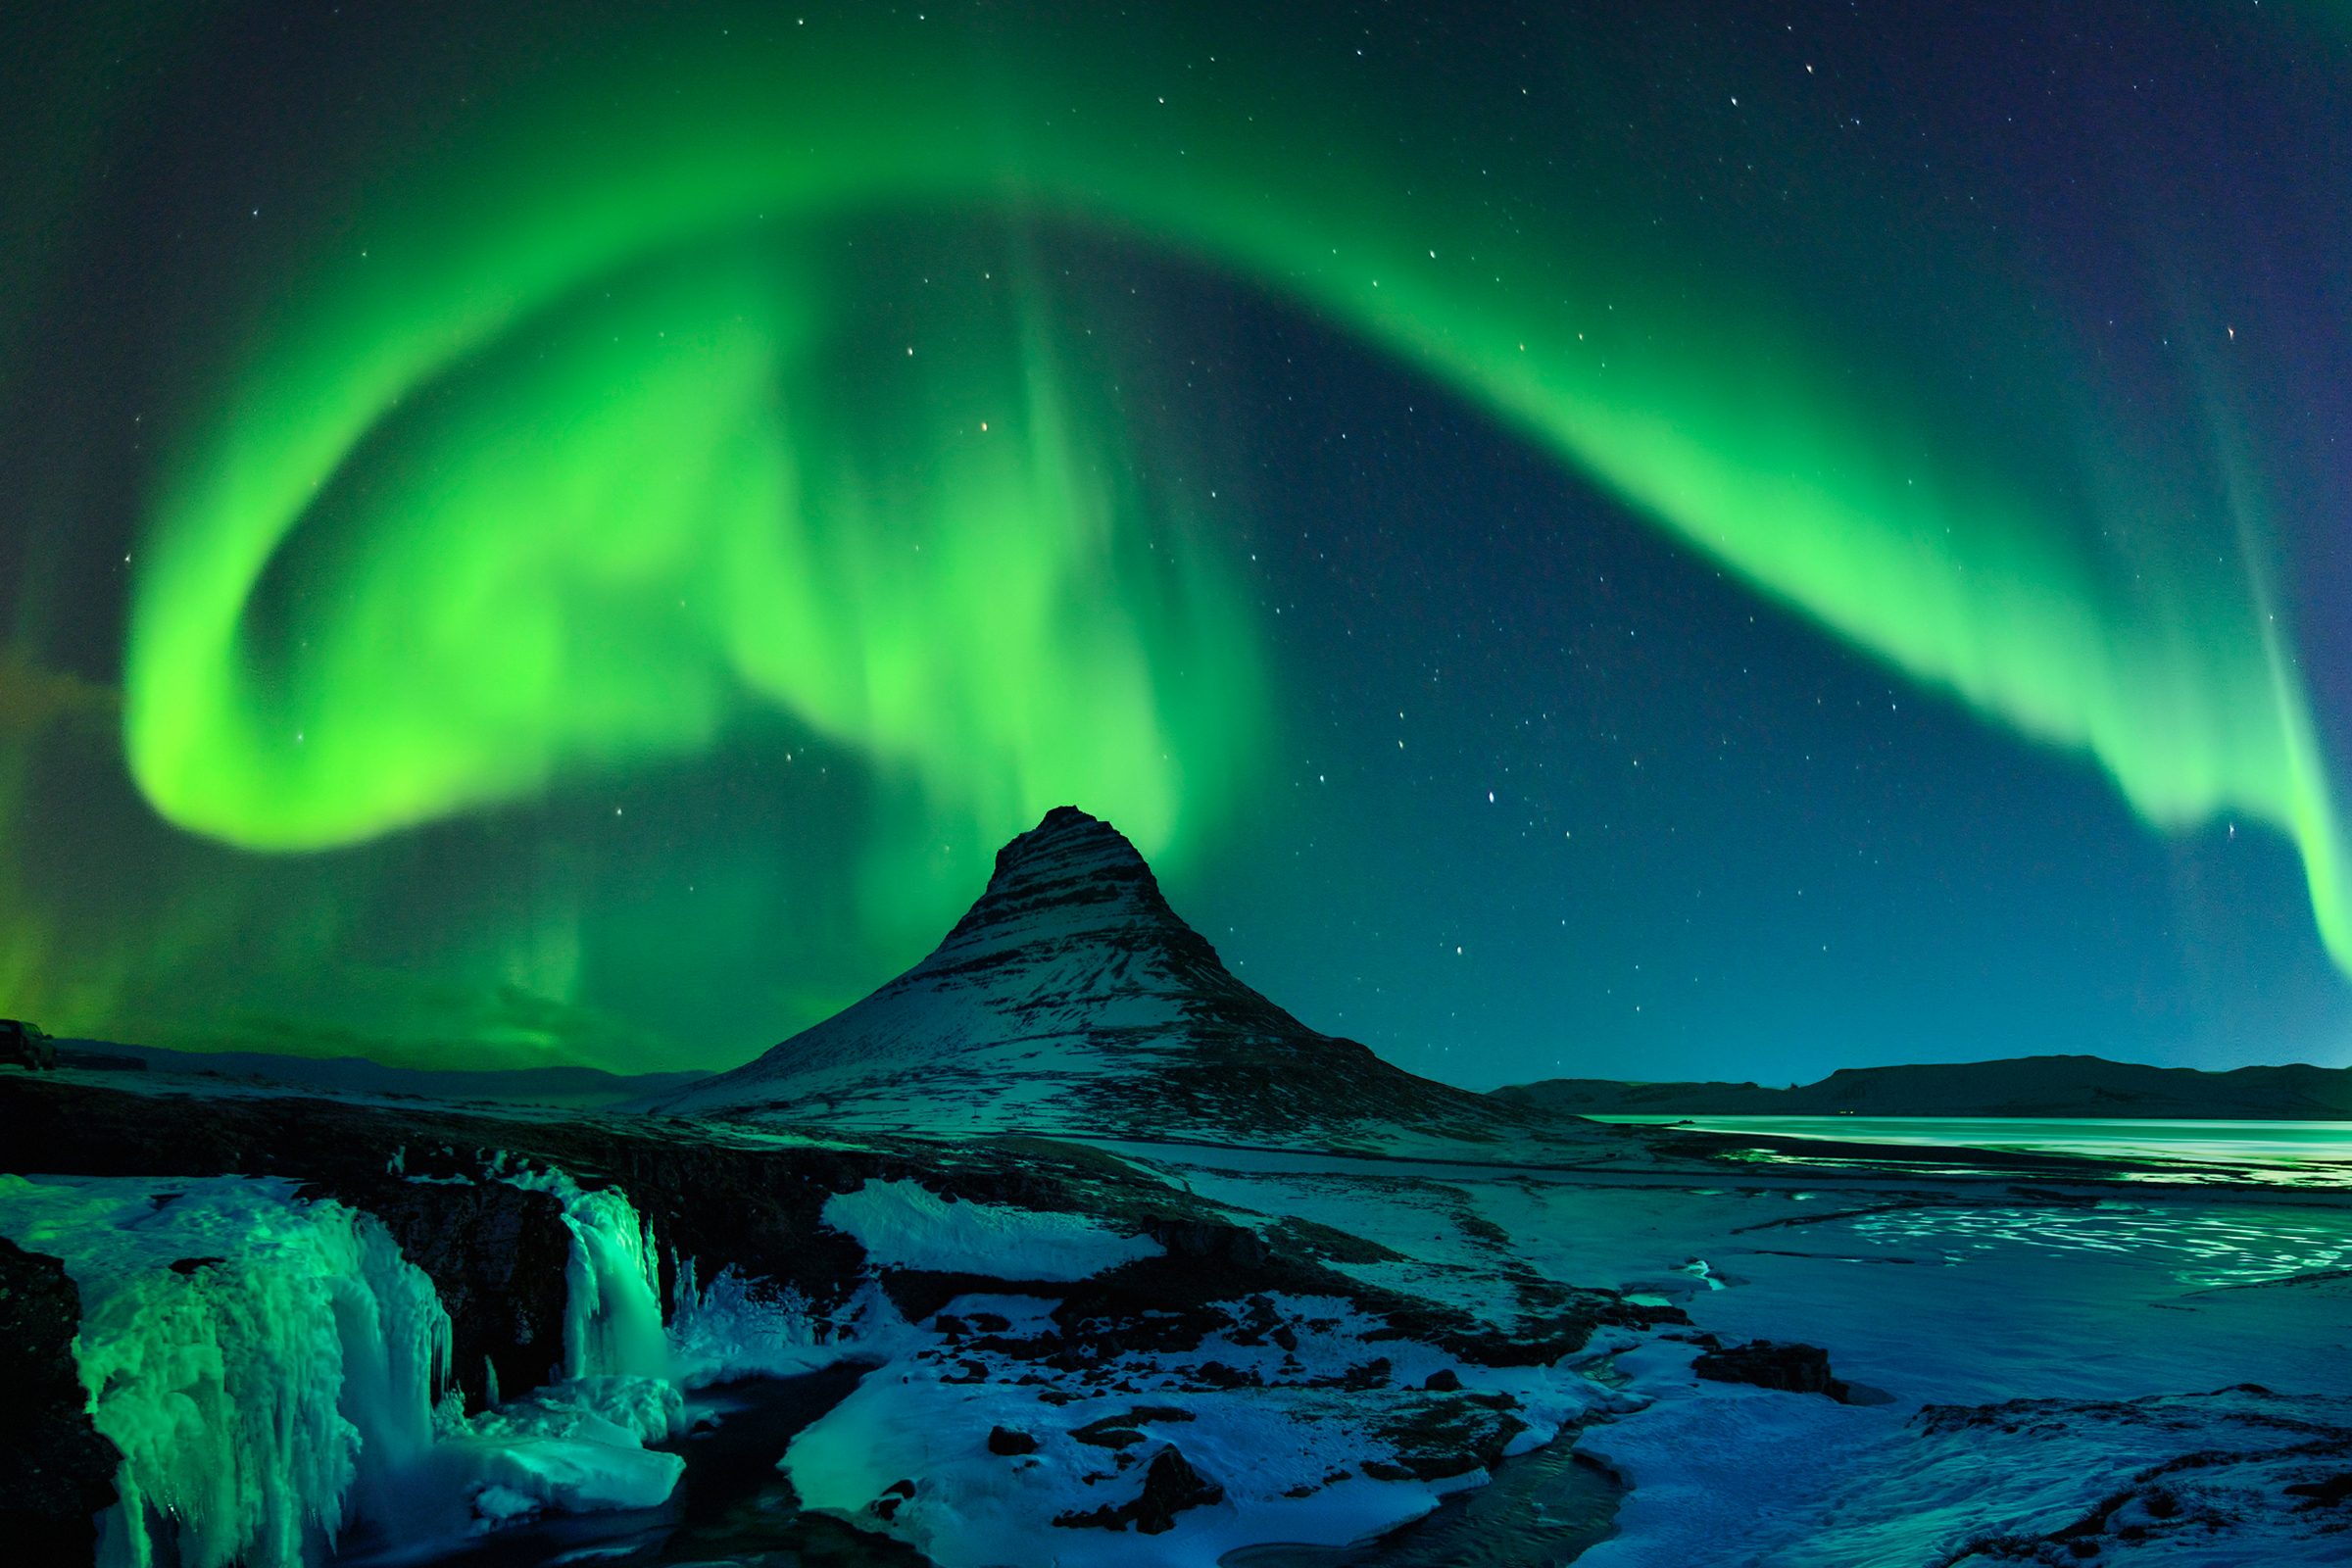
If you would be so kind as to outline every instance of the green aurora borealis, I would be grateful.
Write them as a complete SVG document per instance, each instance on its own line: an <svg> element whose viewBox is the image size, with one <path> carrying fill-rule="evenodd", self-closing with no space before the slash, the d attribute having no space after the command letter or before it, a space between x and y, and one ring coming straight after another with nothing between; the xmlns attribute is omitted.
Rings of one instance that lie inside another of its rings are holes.
<svg viewBox="0 0 2352 1568"><path fill-rule="evenodd" d="M194 855L101 956L21 873L0 868L0 1011L161 1038L156 998L232 929L259 992L335 963L366 886L430 882L409 840L469 822L514 823L556 797L626 818L631 785L737 758L854 773L804 819L759 825L804 842L791 864L750 865L722 834L680 855L694 900L619 900L564 857L537 905L452 894L439 933L354 965L408 1001L319 1004L355 1036L419 1056L479 1044L622 1064L732 1060L888 974L954 917L996 845L1063 800L1111 817L1177 879L1213 861L1281 764L1296 688L1349 677L1289 662L1233 526L1249 496L1186 475L1216 470L1220 416L1152 394L1191 350L1184 317L1069 260L1116 254L1186 288L1258 297L1537 447L1596 495L1907 684L2103 775L2152 835L2268 829L2293 846L2325 951L2352 970L2341 782L2308 671L2297 575L2311 522L2272 384L2239 368L2278 314L2203 288L2219 240L2190 178L2127 193L2164 374L2091 335L2060 241L1955 204L1947 168L1857 158L1839 116L1806 110L1810 44L1759 21L1696 45L1672 27L1506 19L1397 29L1392 13L1331 6L1260 25L1248 9L1067 7L793 12L695 8L574 29L536 8L475 31L464 63L344 64L332 86L401 103L292 140L270 94L196 117L255 167L254 237L194 246L151 341L119 657L121 751L140 796ZM639 1054L645 1006L603 989L585 920L692 953L721 924L771 919L775 879L801 877L809 902L747 950L804 1000L747 999L730 1040L671 1028ZM2341 85L2342 44L2314 14L2196 34L2251 80L2279 64ZM545 1006L601 1018L595 1042L506 1016ZM497 1023L421 1022L437 1004L495 991ZM180 67L197 81L251 40L229 26ZM110 240L175 267L135 212ZM30 668L55 663L27 612L16 641ZM66 745L47 721L18 726L23 751ZM0 802L30 821L21 758ZM1673 71L1635 68L1679 36ZM341 863L328 892L298 868Z"/></svg>

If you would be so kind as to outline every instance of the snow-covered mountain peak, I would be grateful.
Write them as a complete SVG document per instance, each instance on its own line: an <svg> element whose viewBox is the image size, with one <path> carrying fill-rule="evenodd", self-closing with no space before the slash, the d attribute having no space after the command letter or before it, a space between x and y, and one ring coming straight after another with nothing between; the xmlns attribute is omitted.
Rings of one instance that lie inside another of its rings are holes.
<svg viewBox="0 0 2352 1568"><path fill-rule="evenodd" d="M650 1109L740 1119L885 1126L936 1133L1010 1131L1328 1144L1392 1141L1396 1133L1483 1140L1526 1135L1535 1119L1495 1102L1402 1072L1358 1044L1312 1030L1232 975L1213 949L1169 906L1145 859L1111 824L1065 806L1004 847L986 890L927 958L864 999L739 1068L647 1102Z"/></svg>
<svg viewBox="0 0 2352 1568"><path fill-rule="evenodd" d="M1071 806L1053 808L1037 826L1013 839L999 852L989 886L948 936L932 958L955 955L965 956L1050 936L1064 940L1084 935L1142 931L1190 933L1163 899L1150 867L1131 843L1115 827Z"/></svg>

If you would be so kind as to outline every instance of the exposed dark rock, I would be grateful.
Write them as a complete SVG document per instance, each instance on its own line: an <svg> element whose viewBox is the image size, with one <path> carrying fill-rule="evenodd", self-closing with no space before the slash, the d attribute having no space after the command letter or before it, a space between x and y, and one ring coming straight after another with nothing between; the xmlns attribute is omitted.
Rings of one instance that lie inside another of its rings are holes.
<svg viewBox="0 0 2352 1568"><path fill-rule="evenodd" d="M1137 1497L1114 1508L1106 1504L1084 1512L1071 1511L1058 1516L1052 1523L1061 1528L1095 1528L1122 1531L1132 1526L1141 1534L1161 1534L1173 1528L1177 1513L1223 1501L1224 1488L1203 1478L1172 1444L1156 1454L1146 1471L1143 1487Z"/></svg>
<svg viewBox="0 0 2352 1568"><path fill-rule="evenodd" d="M1258 1230L1222 1220L1166 1218L1148 1223L1144 1231L1162 1246L1170 1257L1207 1264L1220 1269L1256 1269L1268 1262L1273 1250Z"/></svg>
<svg viewBox="0 0 2352 1568"><path fill-rule="evenodd" d="M1449 1368L1431 1373L1424 1381L1424 1389L1433 1392L1457 1392L1463 1387L1458 1373Z"/></svg>
<svg viewBox="0 0 2352 1568"><path fill-rule="evenodd" d="M1378 1429L1380 1437L1394 1447L1395 1462L1373 1461L1363 1468L1372 1479L1428 1481L1450 1478L1498 1464L1510 1443L1527 1429L1526 1423L1482 1399L1462 1396L1430 1399Z"/></svg>
<svg viewBox="0 0 2352 1568"><path fill-rule="evenodd" d="M1157 1534L1172 1528L1176 1513L1223 1501L1224 1489L1200 1476L1176 1446L1169 1446L1151 1462L1133 1516L1139 1533Z"/></svg>
<svg viewBox="0 0 2352 1568"><path fill-rule="evenodd" d="M430 1276L452 1322L452 1373L469 1411L481 1408L488 1396L488 1368L494 1369L500 1396L513 1397L562 1375L564 1318L567 1294L566 1271L572 1244L558 1199L498 1181L415 1183L389 1178L329 1186L329 1191L383 1222L407 1258Z"/></svg>
<svg viewBox="0 0 2352 1568"><path fill-rule="evenodd" d="M1703 1351L1692 1363L1692 1372L1701 1379L1801 1394L1819 1394L1846 1403L1849 1386L1832 1375L1827 1351L1819 1347L1758 1340L1742 1346Z"/></svg>
<svg viewBox="0 0 2352 1568"><path fill-rule="evenodd" d="M182 1276L190 1276L204 1269L217 1265L223 1260L219 1254L176 1258L169 1265L172 1271Z"/></svg>
<svg viewBox="0 0 2352 1568"><path fill-rule="evenodd" d="M53 1040L35 1025L22 1020L0 1018L0 1065L13 1065L39 1071L53 1070L57 1065L57 1051Z"/></svg>
<svg viewBox="0 0 2352 1568"><path fill-rule="evenodd" d="M890 1268L878 1271L878 1281L895 1307L911 1323L938 1318L943 1307L957 1297L976 1293L1033 1295L1046 1299L1059 1299L1068 1287L1050 1283L1013 1281L970 1273ZM942 1327L942 1334L962 1332Z"/></svg>
<svg viewBox="0 0 2352 1568"><path fill-rule="evenodd" d="M2306 1508L2342 1506L2352 1501L2352 1471L2346 1471L2316 1482L2290 1484L2284 1490L2288 1494L2310 1499L2301 1505Z"/></svg>
<svg viewBox="0 0 2352 1568"><path fill-rule="evenodd" d="M1145 1441L1141 1431L1114 1418L1103 1418L1073 1430L1070 1435L1074 1441L1092 1446L1117 1449Z"/></svg>
<svg viewBox="0 0 2352 1568"><path fill-rule="evenodd" d="M1142 1426L1153 1423L1180 1423L1194 1421L1194 1413L1179 1407L1163 1406L1139 1406L1127 1411L1103 1417L1073 1430L1070 1435L1077 1442L1097 1446L1118 1449L1143 1441Z"/></svg>
<svg viewBox="0 0 2352 1568"><path fill-rule="evenodd" d="M992 1426L986 1443L991 1453L1005 1456L1013 1456L1035 1452L1039 1445L1034 1437L1022 1431L999 1425Z"/></svg>
<svg viewBox="0 0 2352 1568"><path fill-rule="evenodd" d="M1309 1219L1294 1217L1282 1219L1267 1227L1263 1238L1289 1251L1327 1263L1369 1264L1403 1261L1402 1255L1383 1245Z"/></svg>
<svg viewBox="0 0 2352 1568"><path fill-rule="evenodd" d="M58 1259L24 1250L0 1238L0 1390L6 1391L10 1413L0 1432L0 1547L11 1561L29 1564L90 1562L96 1553L94 1515L116 1502L114 1480L122 1455L93 1426L72 1348L80 1321L78 1292Z"/></svg>

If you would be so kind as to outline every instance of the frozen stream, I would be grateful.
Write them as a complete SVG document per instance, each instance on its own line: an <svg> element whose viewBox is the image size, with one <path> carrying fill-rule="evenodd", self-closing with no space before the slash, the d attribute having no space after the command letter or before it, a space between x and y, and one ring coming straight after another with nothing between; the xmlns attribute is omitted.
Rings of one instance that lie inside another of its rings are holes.
<svg viewBox="0 0 2352 1568"><path fill-rule="evenodd" d="M539 1518L499 1532L431 1561L447 1568L546 1568L560 1564L728 1564L760 1568L924 1568L924 1557L888 1538L862 1532L831 1517L804 1512L775 1465L793 1436L854 1390L863 1369L841 1365L792 1378L756 1378L708 1390L689 1397L687 1434L657 1446L685 1459L683 1479L667 1502L653 1508ZM416 1560L357 1549L336 1560L341 1568Z"/></svg>

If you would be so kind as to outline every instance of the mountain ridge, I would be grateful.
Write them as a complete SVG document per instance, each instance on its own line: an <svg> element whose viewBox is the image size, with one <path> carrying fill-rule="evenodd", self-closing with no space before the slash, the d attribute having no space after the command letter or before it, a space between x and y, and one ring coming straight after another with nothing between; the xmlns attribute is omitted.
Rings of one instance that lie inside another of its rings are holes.
<svg viewBox="0 0 2352 1568"><path fill-rule="evenodd" d="M2144 1118L2149 1119L2309 1120L2352 1119L2352 1069L2298 1063L2212 1070L2121 1062L2089 1054L2055 1054L1963 1063L1927 1063L1840 1069L1814 1083L1774 1090L1749 1083L1650 1083L1598 1079L1550 1079L1494 1089L1490 1097L1543 1114L1826 1115Z"/></svg>
<svg viewBox="0 0 2352 1568"><path fill-rule="evenodd" d="M162 1076L255 1082L347 1094L369 1094L598 1108L644 1097L710 1076L706 1071L689 1069L627 1074L573 1063L517 1068L431 1068L388 1064L358 1055L324 1057L254 1051L193 1051L100 1040L69 1038L56 1041L60 1067L83 1071L147 1072Z"/></svg>

